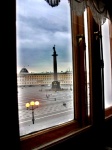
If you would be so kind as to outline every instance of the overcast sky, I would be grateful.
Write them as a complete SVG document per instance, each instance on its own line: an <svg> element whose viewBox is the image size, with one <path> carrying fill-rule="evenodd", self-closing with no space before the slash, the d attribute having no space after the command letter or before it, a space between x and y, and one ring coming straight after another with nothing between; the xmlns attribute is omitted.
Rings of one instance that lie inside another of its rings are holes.
<svg viewBox="0 0 112 150"><path fill-rule="evenodd" d="M58 55L57 58L57 69L60 73L60 71L72 70L72 43L71 38L70 7L68 1L62 0L59 5L60 6L54 7L49 6L47 2L43 0L17 0L16 7L17 12L16 19L16 23L17 55L17 72L19 72L23 67L27 68L29 72L44 72L48 71L49 72L53 72L53 47L55 44L56 51Z"/></svg>

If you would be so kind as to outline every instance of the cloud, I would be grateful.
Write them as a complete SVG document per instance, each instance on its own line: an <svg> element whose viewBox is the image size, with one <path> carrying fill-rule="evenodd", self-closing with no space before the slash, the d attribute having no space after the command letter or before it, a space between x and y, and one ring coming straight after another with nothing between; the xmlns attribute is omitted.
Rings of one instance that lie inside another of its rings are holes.
<svg viewBox="0 0 112 150"><path fill-rule="evenodd" d="M71 51L69 54L69 52L71 48L71 35L70 31L71 29L70 20L69 3L65 2L66 1L61 1L59 6L54 8L53 8L46 3L46 1L38 0L17 0L17 19L16 23L17 29L17 61L18 67L27 66L29 63L31 67L38 65L38 68L43 65L47 67L46 64L47 64L51 63L52 59L51 54L52 56L52 48L54 44L56 45L56 49L58 53L59 57L58 61L61 62L61 61L66 62L70 62L71 56Z"/></svg>

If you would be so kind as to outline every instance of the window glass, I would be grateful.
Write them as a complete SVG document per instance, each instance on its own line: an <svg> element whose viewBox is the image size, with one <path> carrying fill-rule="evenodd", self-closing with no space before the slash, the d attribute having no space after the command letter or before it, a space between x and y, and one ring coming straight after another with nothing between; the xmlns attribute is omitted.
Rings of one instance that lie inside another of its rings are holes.
<svg viewBox="0 0 112 150"><path fill-rule="evenodd" d="M87 86L87 103L88 107L87 112L88 110L88 115L90 115L90 88L89 75L89 60L88 47L88 30L87 17L87 9L85 9L84 14L84 25L85 39L85 43L86 47L85 45L86 52L85 55L86 59L85 63L86 61L86 76L87 80L86 78L87 84L86 82Z"/></svg>
<svg viewBox="0 0 112 150"><path fill-rule="evenodd" d="M73 77L72 54L71 17L70 14L70 4L66 1L61 1L57 7L51 7L46 1L38 0L17 0L16 5L17 12L16 13L16 20L17 58L17 72L18 94L19 122L20 132L20 136L28 134L32 132L37 131L51 127L73 120L74 118L74 107L73 101L74 97L73 88Z"/></svg>
<svg viewBox="0 0 112 150"><path fill-rule="evenodd" d="M110 35L109 30L109 21L107 18L106 22L102 25L102 35L103 51L104 67L104 94L105 104L105 108L110 107L108 106L112 106L112 81L111 66L111 59L110 44L110 40L109 33Z"/></svg>

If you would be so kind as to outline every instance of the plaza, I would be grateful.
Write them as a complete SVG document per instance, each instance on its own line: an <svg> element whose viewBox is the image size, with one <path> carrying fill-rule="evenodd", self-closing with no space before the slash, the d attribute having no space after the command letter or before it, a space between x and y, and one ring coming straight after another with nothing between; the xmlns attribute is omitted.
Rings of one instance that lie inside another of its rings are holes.
<svg viewBox="0 0 112 150"><path fill-rule="evenodd" d="M21 136L37 131L51 127L64 123L70 121L74 118L73 113L73 92L70 87L71 86L65 85L63 86L63 90L59 91L52 91L49 86L44 86L41 88L40 86L24 87L18 87L18 107L20 132L20 136ZM39 101L39 105L37 109L36 107L34 110L35 123L33 125L32 122L32 114L31 110L27 110L27 109L25 106L26 103L31 101L32 100L37 100Z"/></svg>

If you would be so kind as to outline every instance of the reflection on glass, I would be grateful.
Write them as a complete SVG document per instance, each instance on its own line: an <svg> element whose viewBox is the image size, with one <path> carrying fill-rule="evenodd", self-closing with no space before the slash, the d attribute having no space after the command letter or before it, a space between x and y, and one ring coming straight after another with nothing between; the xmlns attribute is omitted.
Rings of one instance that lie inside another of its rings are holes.
<svg viewBox="0 0 112 150"><path fill-rule="evenodd" d="M73 81L72 58L71 19L70 18L70 4L66 1L62 1L59 6L51 8L44 0L17 0L16 6L17 10L16 23L17 35L17 70L18 92L18 102L19 114L20 136L28 134L32 132L37 131L51 127L73 120L74 116L73 105ZM39 106L33 106L34 111L32 116L32 109L30 109L29 105L32 100L35 103L37 100L39 102ZM33 119L33 125L32 122L32 117Z"/></svg>
<svg viewBox="0 0 112 150"><path fill-rule="evenodd" d="M104 90L105 104L105 108L106 108L110 106L112 106L112 82L111 67L111 58L110 49L110 45L109 30L109 23L107 18L106 22L102 25L102 34L103 50L104 66Z"/></svg>

